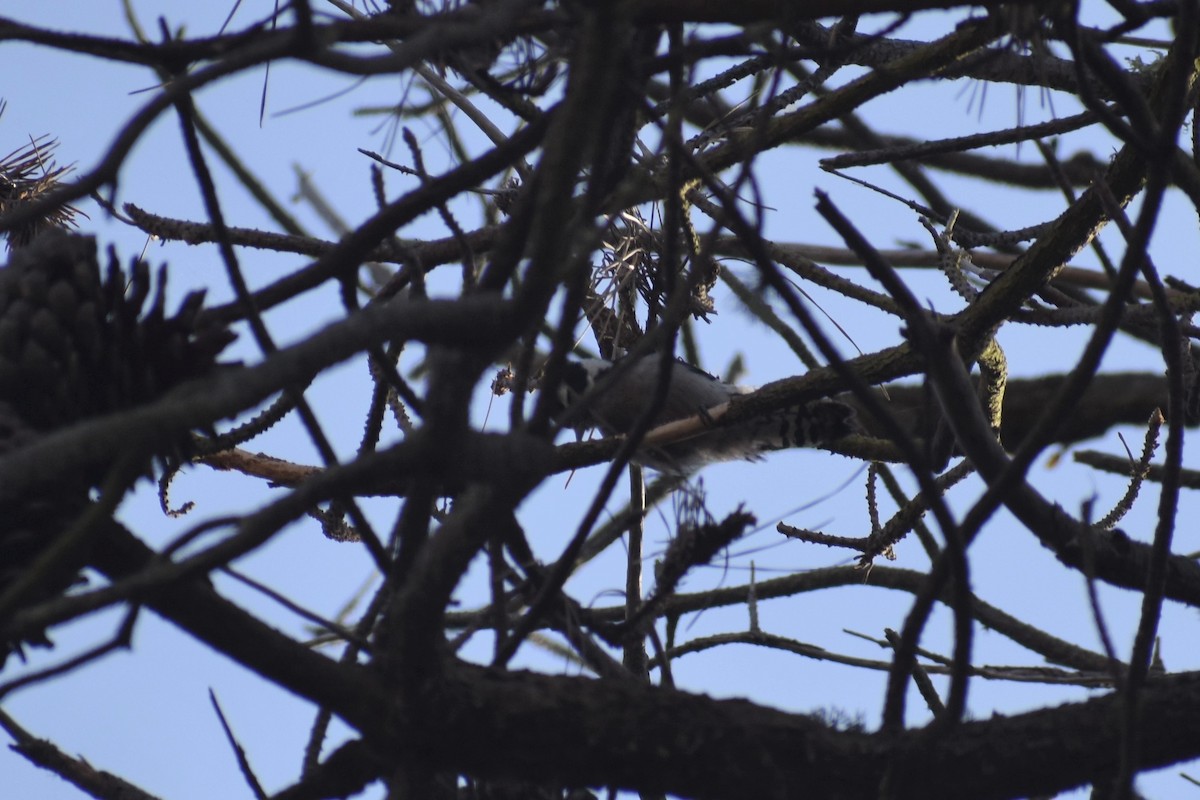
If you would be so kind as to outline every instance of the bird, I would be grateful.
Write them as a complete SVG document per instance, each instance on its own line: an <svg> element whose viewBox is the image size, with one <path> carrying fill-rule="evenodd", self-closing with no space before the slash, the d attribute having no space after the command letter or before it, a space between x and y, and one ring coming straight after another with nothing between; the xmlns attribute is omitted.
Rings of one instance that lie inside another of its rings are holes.
<svg viewBox="0 0 1200 800"><path fill-rule="evenodd" d="M859 430L851 407L841 401L824 399L773 411L729 425L715 424L699 434L675 442L638 448L631 461L664 473L686 476L711 463L741 459L758 460L768 451L827 444ZM629 434L653 400L660 371L660 356L653 354L623 358L613 361L598 358L568 359L553 402L557 422L580 433L593 427L608 435ZM707 410L754 391L755 387L736 385L722 380L679 359L672 360L669 370L669 383L664 401L651 427L691 417L705 417Z"/></svg>

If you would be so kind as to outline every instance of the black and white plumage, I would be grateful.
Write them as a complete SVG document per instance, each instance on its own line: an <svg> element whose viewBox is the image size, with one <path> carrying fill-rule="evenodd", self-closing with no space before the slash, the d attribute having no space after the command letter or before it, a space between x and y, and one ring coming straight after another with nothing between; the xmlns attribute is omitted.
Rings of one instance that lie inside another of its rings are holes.
<svg viewBox="0 0 1200 800"><path fill-rule="evenodd" d="M853 408L834 400L820 400L728 425L717 423L698 435L667 444L640 448L633 461L664 472L688 474L712 462L757 458L767 451L826 444L856 431ZM557 417L562 424L580 431L593 426L608 435L629 433L653 400L660 369L660 357L653 355L613 362L601 359L569 360L556 397L563 410ZM725 403L736 396L750 393L755 389L731 384L676 359L672 362L666 398L651 427L703 414L706 410Z"/></svg>

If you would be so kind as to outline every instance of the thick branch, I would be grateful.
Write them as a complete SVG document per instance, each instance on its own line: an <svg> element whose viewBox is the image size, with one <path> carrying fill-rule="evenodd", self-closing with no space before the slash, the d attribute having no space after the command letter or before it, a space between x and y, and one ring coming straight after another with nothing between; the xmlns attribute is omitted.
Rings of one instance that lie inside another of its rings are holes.
<svg viewBox="0 0 1200 800"><path fill-rule="evenodd" d="M883 785L897 798L1006 798L1061 791L1090 781L1108 772L1119 735L1115 712L1119 700L1114 694L1077 704L963 725L944 738L916 731L894 739L849 732L835 732L813 718L787 714L733 699L720 701L637 683L523 674L493 675L476 668L467 668L439 697L437 719L427 720L430 752L446 769L464 769L474 774L554 780L570 785L605 784L705 798L786 797L857 798L878 797ZM1190 673L1155 682L1145 693L1143 736L1142 767L1166 765L1200 754L1200 675Z"/></svg>
<svg viewBox="0 0 1200 800"><path fill-rule="evenodd" d="M1065 445L1097 437L1118 425L1144 426L1154 408L1166 408L1167 389L1165 376L1152 373L1109 373L1096 376L1068 417L1055 432L1054 442ZM1002 424L1002 441L1007 449L1014 450L1021 444L1039 414L1058 390L1065 378L1061 374L1036 378L1010 380L1005 397ZM911 384L903 385L888 385L886 403L913 432L927 430L925 413L937 413L936 407L928 402L923 387ZM882 431L879 424L860 410L859 418L870 433L877 435ZM857 407L855 399L846 397L841 399Z"/></svg>
<svg viewBox="0 0 1200 800"><path fill-rule="evenodd" d="M1065 790L1106 773L1118 738L1115 695L1016 716L965 724L943 739L917 731L895 738L832 730L820 721L735 700L717 700L630 681L602 681L527 673L500 674L461 664L450 677L435 682L419 716L390 699L362 668L337 664L300 646L219 597L206 583L190 580L154 591L143 598L150 607L205 642L289 690L333 709L398 761L417 758L430 767L482 777L507 777L576 785L604 785L706 798L782 797L875 798L886 781L896 798L1002 798ZM1141 768L1163 766L1200 754L1200 674L1190 673L1152 681L1143 692L1143 715ZM153 554L128 534L117 530L95 565L113 579L149 565Z"/></svg>

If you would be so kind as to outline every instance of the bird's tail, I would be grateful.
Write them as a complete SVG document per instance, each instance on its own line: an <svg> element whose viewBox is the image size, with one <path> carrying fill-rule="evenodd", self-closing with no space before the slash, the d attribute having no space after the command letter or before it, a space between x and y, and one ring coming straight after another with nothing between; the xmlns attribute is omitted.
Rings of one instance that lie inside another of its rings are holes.
<svg viewBox="0 0 1200 800"><path fill-rule="evenodd" d="M792 448L826 445L860 430L852 407L835 400L821 400L802 405L784 409L727 426L719 426L683 441L642 449L637 457L638 462L662 471L686 475L703 465L715 462L743 459L755 460L767 452Z"/></svg>
<svg viewBox="0 0 1200 800"><path fill-rule="evenodd" d="M804 405L781 410L760 421L754 423L760 426L759 434L755 439L764 451L828 444L859 430L854 410L850 406L836 400L819 400Z"/></svg>

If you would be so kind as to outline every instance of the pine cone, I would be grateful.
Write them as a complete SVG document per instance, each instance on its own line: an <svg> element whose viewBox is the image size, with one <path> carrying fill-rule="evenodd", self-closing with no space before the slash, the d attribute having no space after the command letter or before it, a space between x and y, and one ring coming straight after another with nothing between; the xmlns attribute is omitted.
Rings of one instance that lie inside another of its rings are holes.
<svg viewBox="0 0 1200 800"><path fill-rule="evenodd" d="M164 313L165 270L160 272L150 307L142 310L152 291L149 266L135 260L127 278L111 250L106 279L102 281L93 238L51 231L41 234L28 246L14 251L7 267L0 270L0 460L49 431L90 418L149 403L182 382L210 374L220 366L215 358L234 337L226 328L198 324L204 292L190 293L172 318ZM55 598L76 582L95 542L66 545L61 538L88 505L88 487L101 481L110 466L102 463L59 472L54 483L32 487L26 494L0 504L0 600L9 612ZM21 652L22 643L50 645L43 630L0 636L0 667L9 652ZM179 458L190 445L189 431L179 431L177 438L154 456ZM31 580L16 598L3 599L19 581ZM37 568L40 558L58 546L53 562Z"/></svg>
<svg viewBox="0 0 1200 800"><path fill-rule="evenodd" d="M0 271L0 402L10 403L24 421L37 430L49 430L95 416L133 407L153 400L181 382L206 375L217 367L216 357L235 336L224 327L196 326L204 292L189 293L174 316L167 318L164 311L165 270L161 270L151 306L142 313L152 287L148 264L134 260L129 278L119 268L117 258L111 251L106 281L102 282L93 238L49 232L13 254L7 268Z"/></svg>

